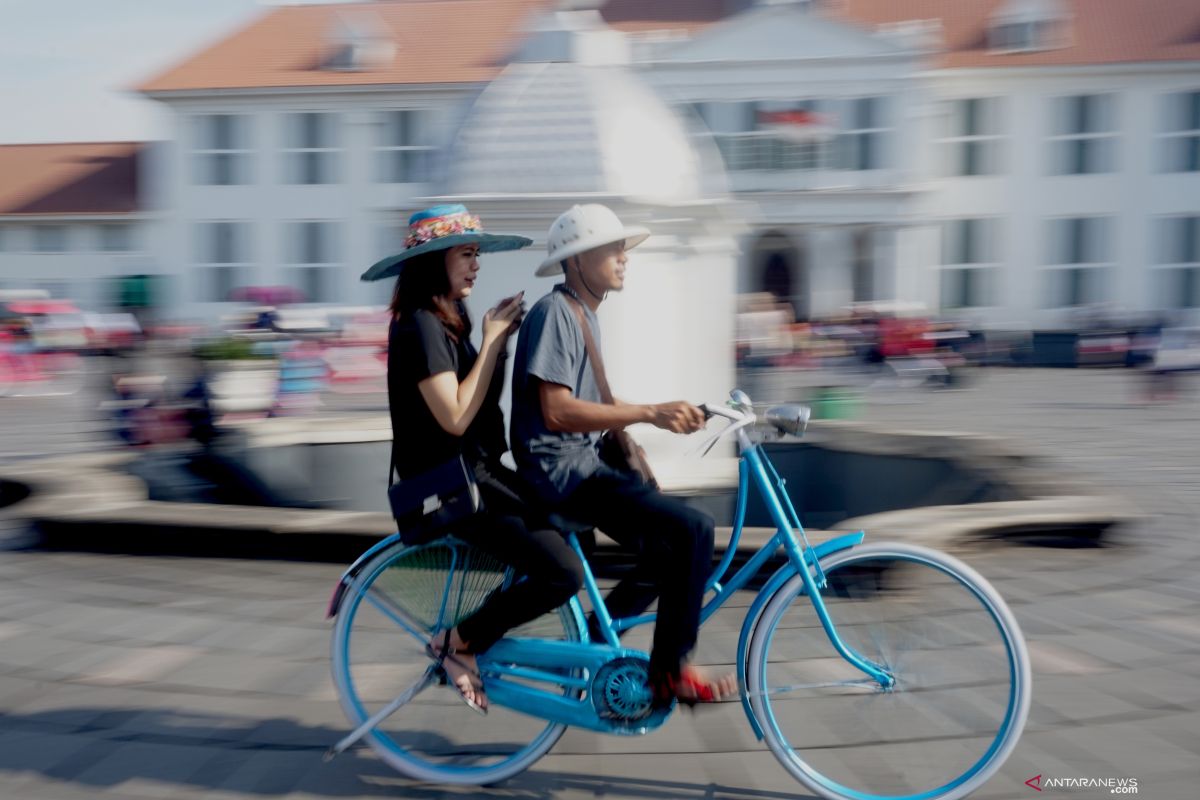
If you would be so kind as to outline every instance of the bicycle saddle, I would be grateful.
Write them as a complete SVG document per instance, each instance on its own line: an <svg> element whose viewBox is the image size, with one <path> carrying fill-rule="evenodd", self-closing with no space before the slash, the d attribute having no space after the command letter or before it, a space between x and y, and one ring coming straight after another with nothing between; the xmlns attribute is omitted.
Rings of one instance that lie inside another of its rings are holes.
<svg viewBox="0 0 1200 800"><path fill-rule="evenodd" d="M581 536L594 528L593 524L571 519L556 513L549 513L547 518L551 526L563 534L574 533Z"/></svg>

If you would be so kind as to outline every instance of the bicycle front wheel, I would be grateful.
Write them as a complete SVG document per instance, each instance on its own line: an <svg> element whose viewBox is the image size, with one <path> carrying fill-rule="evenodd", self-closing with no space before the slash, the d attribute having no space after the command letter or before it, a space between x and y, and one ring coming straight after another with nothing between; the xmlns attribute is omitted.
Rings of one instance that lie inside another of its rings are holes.
<svg viewBox="0 0 1200 800"><path fill-rule="evenodd" d="M773 753L795 778L822 797L840 800L960 798L980 787L1005 761L1021 735L1030 702L1029 656L1018 626L1003 600L984 578L958 560L926 548L900 544L875 544L836 553L821 563L829 583L821 595L839 637L847 647L891 672L896 684L885 690L835 652L798 575L782 587L768 604L755 630L748 659L747 688L753 709Z"/></svg>
<svg viewBox="0 0 1200 800"><path fill-rule="evenodd" d="M419 780L449 784L487 784L502 781L530 767L556 743L566 727L492 705L482 718L466 706L424 650L433 632L454 627L515 578L511 570L497 559L451 537L420 546L395 545L370 560L349 589L338 613L332 637L332 665L334 682L345 714L356 727L401 697L407 701L376 726L366 738L378 755L401 773ZM579 641L580 631L578 606L574 601L509 632L509 636Z"/></svg>

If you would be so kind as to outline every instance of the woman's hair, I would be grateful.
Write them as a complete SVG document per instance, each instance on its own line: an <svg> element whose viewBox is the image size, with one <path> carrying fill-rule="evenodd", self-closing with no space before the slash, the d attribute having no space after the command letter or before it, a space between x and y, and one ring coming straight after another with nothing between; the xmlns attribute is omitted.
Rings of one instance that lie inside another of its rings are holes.
<svg viewBox="0 0 1200 800"><path fill-rule="evenodd" d="M397 279L389 309L397 319L411 318L416 311L422 309L430 311L436 315L451 336L456 339L470 335L472 328L471 321L465 305L460 301L451 301L447 299L450 288L445 259L449 249L441 249L416 255L405 262Z"/></svg>

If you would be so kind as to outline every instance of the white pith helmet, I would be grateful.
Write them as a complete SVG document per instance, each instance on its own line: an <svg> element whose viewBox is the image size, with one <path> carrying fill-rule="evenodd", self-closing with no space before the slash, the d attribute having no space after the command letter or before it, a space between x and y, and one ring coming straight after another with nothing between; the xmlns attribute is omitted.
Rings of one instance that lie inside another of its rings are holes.
<svg viewBox="0 0 1200 800"><path fill-rule="evenodd" d="M600 246L624 240L626 250L631 249L644 241L651 234L645 227L624 225L612 210L601 204L576 204L559 216L550 227L547 242L548 257L540 264L535 273L536 277L545 277L563 273L561 261L575 255Z"/></svg>

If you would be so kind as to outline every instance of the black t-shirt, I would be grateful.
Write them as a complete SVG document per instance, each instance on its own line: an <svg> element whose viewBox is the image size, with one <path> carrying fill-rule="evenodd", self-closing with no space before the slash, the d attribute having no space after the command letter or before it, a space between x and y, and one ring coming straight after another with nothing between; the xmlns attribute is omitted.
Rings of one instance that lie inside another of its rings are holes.
<svg viewBox="0 0 1200 800"><path fill-rule="evenodd" d="M425 472L461 453L472 462L491 463L497 461L507 449L504 433L504 420L499 405L499 397L503 387L504 371L500 364L495 371L483 405L463 436L458 437L446 432L437 421L421 394L417 383L433 375L448 371L455 373L459 382L467 376L479 355L466 336L456 342L433 312L419 309L412 318L392 322L389 333L388 374L389 403L393 433L393 459L397 475L401 479Z"/></svg>

